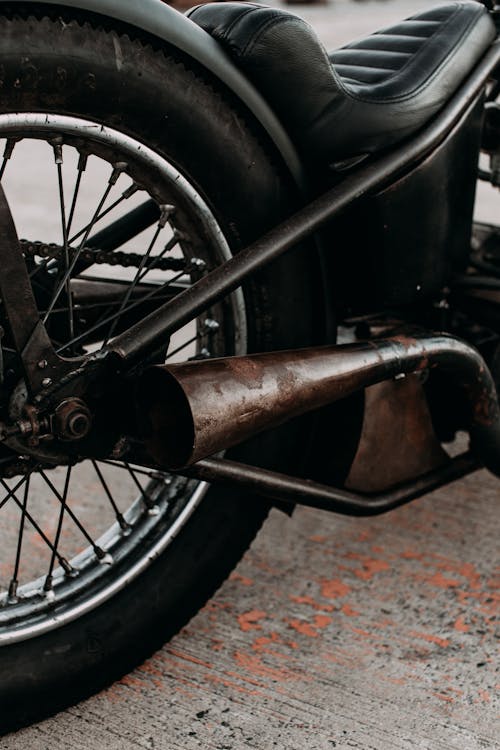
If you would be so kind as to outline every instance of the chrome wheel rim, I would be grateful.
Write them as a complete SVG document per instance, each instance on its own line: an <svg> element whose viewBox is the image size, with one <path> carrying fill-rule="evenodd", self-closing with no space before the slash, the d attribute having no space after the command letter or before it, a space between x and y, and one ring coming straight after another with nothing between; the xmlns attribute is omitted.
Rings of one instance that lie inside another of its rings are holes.
<svg viewBox="0 0 500 750"><path fill-rule="evenodd" d="M0 480L5 490L0 510L13 506L18 518L17 529L16 560L5 562L12 570L3 569L5 578L0 596L0 646L35 637L71 622L100 606L134 581L160 556L183 528L206 494L208 485L112 462L90 462L102 495L111 495L109 472L125 471L135 488L135 494L125 508L119 508L113 523L95 533L80 536L88 542L67 558L58 552L56 542L62 544L66 522L75 522L70 485L77 473L86 470L84 465L56 470L57 477L51 477L54 472L38 472L29 479ZM0 173L8 200L11 164L23 143L47 144L59 175L59 194L63 228L68 228L68 213L74 218L72 199L64 211L65 193L61 181L63 167L57 164L58 155L63 159L70 148L81 153L81 145L86 144L89 154L116 169L117 164L126 164L118 176L134 183L160 206L178 206L179 214L190 217L197 238L186 234L186 219L179 220L184 240L179 241L180 252L191 262L194 256L188 242L200 245L202 235L212 266L232 256L220 226L204 199L190 182L164 157L124 133L83 119L42 113L0 115L0 138L6 139ZM170 347L169 354L181 359L184 352L194 351L194 356L227 353L240 354L246 352L246 319L242 290L237 290L231 297L223 312L217 311L211 320L213 330L223 329L225 351L221 351L221 342L214 343L214 352L204 352L207 333L197 324L195 340L188 341L191 350L179 343ZM53 490L58 502L57 523L47 530L34 516L29 500L30 483L41 479ZM46 546L51 541L49 574L31 575L30 580L21 580L22 555L26 555L27 527ZM75 309L73 299L75 278L70 276L66 283L68 301L63 313L69 317L68 328L74 335ZM59 272L63 281L78 248L65 236L61 240L66 256L66 268ZM53 272L51 265L35 255L31 272L35 276ZM41 310L41 316L50 326L50 318L58 309L60 297ZM101 324L102 344L106 341L113 323ZM58 342L63 355L68 353L68 343ZM123 284L130 290L138 273ZM111 189L101 211L112 203ZM73 347L86 345L82 334ZM169 277L159 284L164 291L170 282ZM171 219L170 230L177 231ZM173 196L178 204L167 201ZM22 542L19 556L19 536Z"/></svg>

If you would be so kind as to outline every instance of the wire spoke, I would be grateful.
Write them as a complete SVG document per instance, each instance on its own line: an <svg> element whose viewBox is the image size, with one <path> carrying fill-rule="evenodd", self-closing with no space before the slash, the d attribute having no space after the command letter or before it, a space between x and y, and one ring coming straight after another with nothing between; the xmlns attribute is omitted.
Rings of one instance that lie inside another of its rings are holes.
<svg viewBox="0 0 500 750"><path fill-rule="evenodd" d="M203 338L205 334L200 332L186 341L168 354L165 361L167 361L177 354L182 351L190 345Z"/></svg>
<svg viewBox="0 0 500 750"><path fill-rule="evenodd" d="M219 324L215 319L207 318L204 322L202 329L197 332L196 335L187 340L172 351L168 353L165 361L167 361L190 345L204 338L213 336L219 328ZM202 349L201 354L205 357L211 356L207 349Z"/></svg>
<svg viewBox="0 0 500 750"><path fill-rule="evenodd" d="M137 285L144 276L142 274L144 267L148 260L162 230L165 226L167 222L163 220L163 213L150 243L145 253L142 258L132 283L128 286L120 307L116 315L120 316L126 308L131 296ZM112 336L118 323L118 317L113 322L107 334L103 343L104 347L108 341ZM148 273L149 269L145 272Z"/></svg>
<svg viewBox="0 0 500 750"><path fill-rule="evenodd" d="M65 269L65 276L66 280L65 284L66 296L68 304L68 317L70 337L74 337L74 320L73 303L70 285L70 278L68 272L70 263L69 250L68 235L66 219L66 213L62 167L63 162L62 147L62 138L53 144L58 176L59 201L61 218L63 241L63 246Z"/></svg>
<svg viewBox="0 0 500 750"><path fill-rule="evenodd" d="M180 233L176 230L174 230L173 236L166 244L162 251L158 255L153 257L147 267L142 273L139 277L137 284L139 283L157 266L161 259L175 247L179 242L180 237Z"/></svg>
<svg viewBox="0 0 500 750"><path fill-rule="evenodd" d="M68 236L69 236L73 220L80 189L83 174L86 170L88 158L88 154L80 153L78 164L78 171L75 183L68 221L66 231Z"/></svg>
<svg viewBox="0 0 500 750"><path fill-rule="evenodd" d="M121 529L125 531L130 529L130 525L126 522L116 503L107 483L104 478L104 477L95 460L92 460L92 464L97 475L100 481L106 495L112 507L116 517Z"/></svg>
<svg viewBox="0 0 500 750"><path fill-rule="evenodd" d="M17 140L13 138L7 138L3 156L2 164L0 168L0 182L3 177L8 163L11 157L15 147Z"/></svg>
<svg viewBox="0 0 500 750"><path fill-rule="evenodd" d="M127 470L135 485L139 491L147 508L151 508L155 505L154 501L150 496L144 489L137 478L135 473L127 462L125 462L124 466Z"/></svg>
<svg viewBox="0 0 500 750"><path fill-rule="evenodd" d="M17 497L15 493L17 489L11 490L1 476L0 478L0 483L8 493L8 497L11 497L41 538L46 544L50 550L54 550L54 547L52 543L36 521L26 508L24 508L23 504ZM56 550L55 553L59 562L66 573L71 573L72 569L71 566L65 558ZM20 484L27 479L24 477ZM5 502L5 498L0 506L1 507Z"/></svg>
<svg viewBox="0 0 500 750"><path fill-rule="evenodd" d="M15 599L17 596L17 592L19 581L19 573L22 547L25 525L27 504L28 504L30 481L30 475L27 475L26 480L23 498L22 509L19 527L14 569L8 588L8 599Z"/></svg>
<svg viewBox="0 0 500 750"><path fill-rule="evenodd" d="M40 475L44 480L60 503L65 505L65 511L72 520L94 551L98 559L102 559L105 557L105 553L94 541L79 519L66 502L64 501L62 496L43 470L40 470Z"/></svg>
<svg viewBox="0 0 500 750"><path fill-rule="evenodd" d="M85 234L87 239L94 226L104 218L119 205L128 199L140 189L135 183L123 192L121 196L114 201L110 206L100 213L96 213L91 221L74 235L69 239L71 244ZM109 189L105 199L100 202L99 212L102 207L109 193Z"/></svg>
<svg viewBox="0 0 500 750"><path fill-rule="evenodd" d="M160 292L165 292L172 285L181 278L186 275L184 271L175 276L168 282L162 285L158 285L157 287L123 310L119 311L97 323L86 331L63 345L56 350L58 354L77 343L79 343L86 338L92 333L118 318L127 314L136 308L149 300Z"/></svg>
<svg viewBox="0 0 500 750"><path fill-rule="evenodd" d="M119 176L125 167L124 162L114 167L106 188L103 194L96 210L84 233L82 241L73 254L71 262L66 270L55 291L46 313L43 319L44 324L50 315L63 289L70 278L73 271L84 248L88 238L95 224L99 219L99 214Z"/></svg>
<svg viewBox="0 0 500 750"><path fill-rule="evenodd" d="M0 509L4 507L4 506L8 501L11 497L13 498L18 489L22 486L26 480L26 477L23 477L16 485L13 489L9 488L6 483L2 482L2 484L7 491L7 495L4 497L0 503Z"/></svg>
<svg viewBox="0 0 500 750"><path fill-rule="evenodd" d="M59 546L60 539L66 507L70 480L72 467L68 465L63 492L61 500L61 504L58 521L51 558L48 571L44 585L44 591L50 591L53 587L53 572L55 564L57 551Z"/></svg>
<svg viewBox="0 0 500 750"><path fill-rule="evenodd" d="M158 481L166 481L164 480L170 476L166 473L152 470L148 470L134 466L133 470L135 474L140 474L146 476L151 479ZM129 463L125 462L116 462L111 460L105 459L100 459L100 463L104 463L117 468L128 470L132 470Z"/></svg>

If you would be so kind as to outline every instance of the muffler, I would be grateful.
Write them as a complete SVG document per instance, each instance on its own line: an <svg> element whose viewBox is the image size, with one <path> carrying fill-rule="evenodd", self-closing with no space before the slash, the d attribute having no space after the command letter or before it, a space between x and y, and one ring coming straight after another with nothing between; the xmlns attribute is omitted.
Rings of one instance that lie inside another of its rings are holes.
<svg viewBox="0 0 500 750"><path fill-rule="evenodd" d="M500 476L500 412L495 384L488 368L478 351L460 339L444 334L426 335L395 335L389 338L339 346L267 353L250 356L223 358L152 367L144 372L138 383L138 407L143 425L145 447L158 464L168 469L179 470L297 416L348 396L370 385L416 372L439 368L460 388L468 408L468 424L472 449L483 464Z"/></svg>

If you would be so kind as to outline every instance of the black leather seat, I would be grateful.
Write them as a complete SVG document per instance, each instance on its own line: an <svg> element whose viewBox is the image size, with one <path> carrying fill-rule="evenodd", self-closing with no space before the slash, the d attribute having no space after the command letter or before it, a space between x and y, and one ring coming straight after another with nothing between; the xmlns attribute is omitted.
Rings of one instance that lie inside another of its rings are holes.
<svg viewBox="0 0 500 750"><path fill-rule="evenodd" d="M419 14L327 55L311 26L302 19L286 11L254 4L218 2L196 7L189 12L189 17L220 42L266 99L281 119L305 157L332 164L389 147L416 132L440 110L470 72L496 36L495 27L484 6L477 2L453 2Z"/></svg>

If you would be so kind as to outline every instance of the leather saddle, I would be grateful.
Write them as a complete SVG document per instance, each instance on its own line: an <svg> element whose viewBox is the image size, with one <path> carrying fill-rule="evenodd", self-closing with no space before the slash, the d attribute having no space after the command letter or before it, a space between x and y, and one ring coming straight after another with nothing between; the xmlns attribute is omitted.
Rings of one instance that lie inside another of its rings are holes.
<svg viewBox="0 0 500 750"><path fill-rule="evenodd" d="M415 133L439 112L485 53L496 36L496 29L485 7L476 1L449 3L421 13L330 53L326 52L310 25L298 16L283 10L250 3L217 2L193 8L187 15L218 41L265 98L281 120L305 159L330 165L377 152L396 144Z"/></svg>

